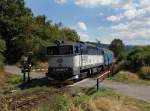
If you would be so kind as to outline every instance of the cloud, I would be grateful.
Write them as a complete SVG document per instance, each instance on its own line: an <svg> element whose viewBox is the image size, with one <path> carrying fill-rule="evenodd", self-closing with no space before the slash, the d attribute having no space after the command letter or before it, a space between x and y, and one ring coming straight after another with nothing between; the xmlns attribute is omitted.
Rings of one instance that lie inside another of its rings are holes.
<svg viewBox="0 0 150 111"><path fill-rule="evenodd" d="M91 41L91 39L89 35L85 32L83 32L79 31L78 33L80 36L80 40L85 42L86 41Z"/></svg>
<svg viewBox="0 0 150 111"><path fill-rule="evenodd" d="M118 25L112 26L112 29L115 30L127 30L129 26L130 25L128 25L121 23Z"/></svg>
<svg viewBox="0 0 150 111"><path fill-rule="evenodd" d="M142 43L144 41L150 41L150 18L150 4L149 0L74 0L75 4L81 7L88 8L93 8L105 6L107 8L108 6L108 8L112 7L112 10L117 8L118 9L117 14L113 15L110 15L106 17L107 21L115 22L115 26L111 24L104 29L102 30L101 28L101 34L99 37L101 36L101 41L103 42L107 42L107 43L115 38L119 38L126 42L128 45L128 43L130 44L133 42L135 45L137 40L139 42L137 43ZM90 40L90 38L88 34L86 24L82 24L78 22L78 30L83 30L80 32L78 32L81 37L81 40ZM108 14L103 13L99 13L99 16L105 16ZM104 26L102 25L101 25L102 27Z"/></svg>
<svg viewBox="0 0 150 111"><path fill-rule="evenodd" d="M140 5L141 7L145 7L150 6L150 1L148 0L140 0Z"/></svg>
<svg viewBox="0 0 150 111"><path fill-rule="evenodd" d="M86 23L82 22L84 21L81 21L77 22L74 26L70 26L70 28L75 29L73 30L77 30L76 31L79 35L80 36L80 40L86 42L87 41L91 41L92 39L89 35L87 31L87 28Z"/></svg>
<svg viewBox="0 0 150 111"><path fill-rule="evenodd" d="M110 16L106 18L108 21L119 21L124 17L121 15L117 16Z"/></svg>
<svg viewBox="0 0 150 111"><path fill-rule="evenodd" d="M131 10L127 10L123 15L123 16L129 18L127 19L132 19L136 17L138 15L138 11L135 9L129 9Z"/></svg>
<svg viewBox="0 0 150 111"><path fill-rule="evenodd" d="M145 18L147 19L133 21L129 21L125 23L121 23L117 25L113 26L112 27L113 32L115 32L110 36L114 36L119 37L124 40L127 41L136 40L134 41L139 40L149 40L150 42L150 29L149 31L150 27L150 18Z"/></svg>
<svg viewBox="0 0 150 111"><path fill-rule="evenodd" d="M76 5L78 5L82 7L89 8L99 7L103 6L107 6L120 7L123 5L124 5L130 2L132 0L74 0Z"/></svg>
<svg viewBox="0 0 150 111"><path fill-rule="evenodd" d="M67 1L68 0L53 0L58 4L65 4Z"/></svg>
<svg viewBox="0 0 150 111"><path fill-rule="evenodd" d="M141 8L140 4L137 8L133 6L132 8L132 6L130 7L131 6L124 8L122 8L126 10L122 13L121 14L108 16L106 19L109 21L120 21L122 19L132 20L137 19L142 19L148 16L150 16L150 5L146 7L143 7Z"/></svg>
<svg viewBox="0 0 150 111"><path fill-rule="evenodd" d="M80 22L77 23L77 27L78 29L83 31L87 31L87 27L85 23L80 21Z"/></svg>

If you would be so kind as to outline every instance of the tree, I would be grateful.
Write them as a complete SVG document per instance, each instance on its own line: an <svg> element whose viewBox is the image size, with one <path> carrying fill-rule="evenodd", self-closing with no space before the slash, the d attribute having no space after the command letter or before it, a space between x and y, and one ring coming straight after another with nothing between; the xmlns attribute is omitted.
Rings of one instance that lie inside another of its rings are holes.
<svg viewBox="0 0 150 111"><path fill-rule="evenodd" d="M138 69L139 68L142 66L149 66L150 64L150 46L147 46L143 47L136 47L128 54L127 59L129 62L131 67Z"/></svg>
<svg viewBox="0 0 150 111"><path fill-rule="evenodd" d="M3 68L4 58L5 60L4 55L4 53L6 49L6 45L4 40L1 39L1 36L0 38L0 69Z"/></svg>
<svg viewBox="0 0 150 111"><path fill-rule="evenodd" d="M109 49L113 51L114 52L114 56L117 57L118 57L125 48L125 46L123 42L121 41L123 40L118 39L114 39L111 43L109 47Z"/></svg>
<svg viewBox="0 0 150 111"><path fill-rule="evenodd" d="M79 39L79 36L76 31L73 30L68 28L64 28L60 31L64 34L62 35L64 40L71 41L79 41L80 37Z"/></svg>
<svg viewBox="0 0 150 111"><path fill-rule="evenodd" d="M15 63L19 61L22 55L29 51L33 51L35 59L36 58L38 58L38 60L44 60L44 51L43 49L50 44L56 40L62 40L75 41L79 40L79 36L76 31L69 28L63 27L62 23L52 23L52 21L47 19L45 15L40 15L35 17L30 9L25 6L24 0L0 0L0 32L1 38L6 44L6 48L5 54L6 60L10 63Z"/></svg>

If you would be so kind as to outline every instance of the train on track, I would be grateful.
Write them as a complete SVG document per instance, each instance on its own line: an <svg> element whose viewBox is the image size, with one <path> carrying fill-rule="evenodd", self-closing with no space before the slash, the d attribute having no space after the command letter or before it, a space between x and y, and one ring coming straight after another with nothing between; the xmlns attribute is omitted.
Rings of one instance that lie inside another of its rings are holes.
<svg viewBox="0 0 150 111"><path fill-rule="evenodd" d="M114 56L113 52L105 48L99 47L95 45L90 44L85 42L73 42L75 43L69 42L58 41L53 45L47 47L47 48L48 66L48 71L46 74L46 76L50 78L55 80L62 81L74 79L78 79L81 77L83 73L90 77L91 76L96 73L101 72L105 70L109 70L112 66L113 62L113 58Z"/></svg>

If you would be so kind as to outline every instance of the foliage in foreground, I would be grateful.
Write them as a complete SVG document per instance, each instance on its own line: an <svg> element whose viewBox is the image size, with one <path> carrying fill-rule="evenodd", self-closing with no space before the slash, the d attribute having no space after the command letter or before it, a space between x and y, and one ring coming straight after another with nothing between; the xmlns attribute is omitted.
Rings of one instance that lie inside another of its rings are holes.
<svg viewBox="0 0 150 111"><path fill-rule="evenodd" d="M149 103L135 99L120 95L109 89L101 88L100 88L98 92L97 92L95 88L85 89L81 89L73 87L72 89L66 89L65 93L62 93L61 90L58 90L52 87L46 87L46 85L39 85L41 87L33 86L31 89L30 87L23 89L25 90L15 89L17 91L11 95L14 98L19 98L14 100L17 101L25 100L28 98L38 98L38 102L36 106L34 107L29 107L28 109L35 108L31 110L33 111L149 111L150 107L150 103ZM0 102L0 108L2 105L5 110L2 111L9 111L10 106L9 105L11 98L9 100L10 95L10 91L14 89L16 85L16 84L20 83L19 81L21 80L19 76L16 77L10 77L9 82L7 79L7 84L3 85L5 89L6 90L2 89L3 91L2 93L0 89L0 95L2 94L5 101ZM9 85L9 88L6 89L6 85ZM10 87L11 83L14 86ZM43 82L45 83L45 79ZM42 82L38 81L39 82L41 83ZM18 102L13 102L16 103Z"/></svg>
<svg viewBox="0 0 150 111"><path fill-rule="evenodd" d="M33 111L149 111L150 105L149 103L135 99L123 96L114 92L113 91L108 89L100 88L100 91L96 92L96 90L92 88L93 89L83 90L85 91L81 94L77 96L73 96L73 97L67 94L62 95L58 96L55 96L46 103L42 104L37 108L33 109Z"/></svg>

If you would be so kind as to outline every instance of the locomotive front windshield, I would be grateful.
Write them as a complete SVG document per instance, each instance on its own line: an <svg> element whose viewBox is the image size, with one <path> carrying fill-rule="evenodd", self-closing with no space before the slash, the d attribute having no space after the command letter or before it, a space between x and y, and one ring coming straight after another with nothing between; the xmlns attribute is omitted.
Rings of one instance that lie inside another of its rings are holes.
<svg viewBox="0 0 150 111"><path fill-rule="evenodd" d="M50 55L68 55L73 54L73 46L69 45L65 45L67 46L51 46L47 48L47 54Z"/></svg>

